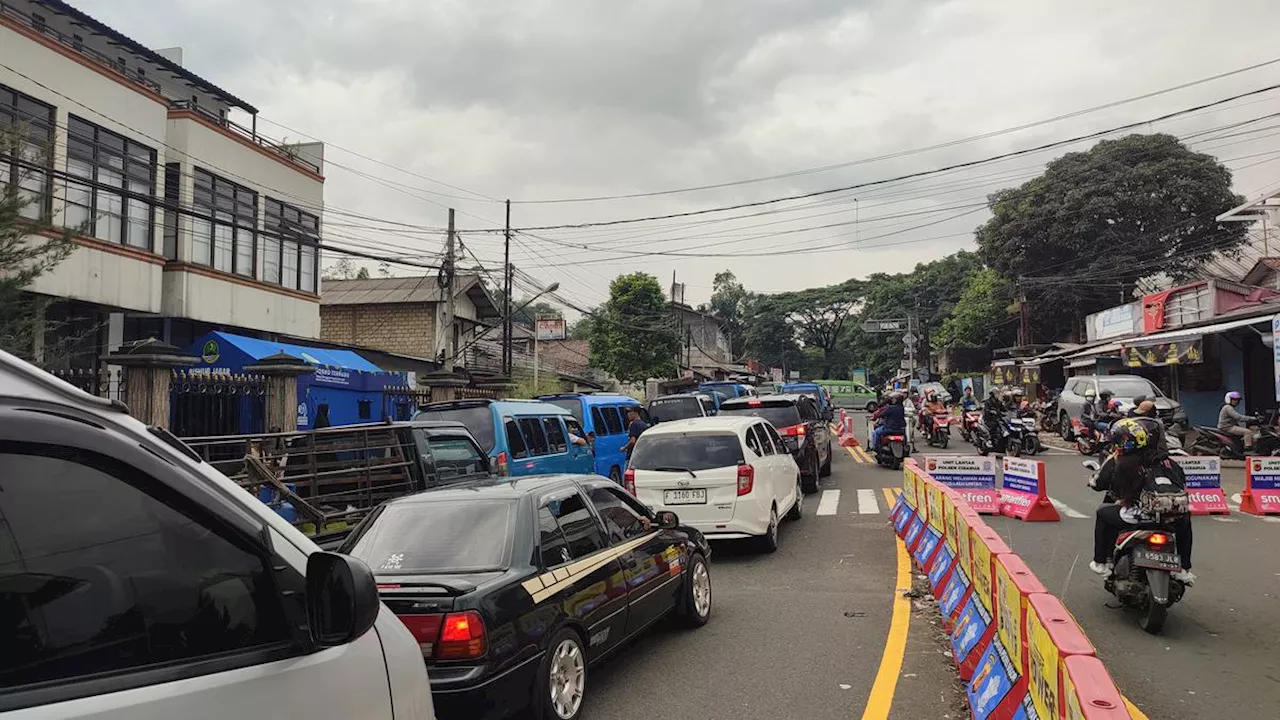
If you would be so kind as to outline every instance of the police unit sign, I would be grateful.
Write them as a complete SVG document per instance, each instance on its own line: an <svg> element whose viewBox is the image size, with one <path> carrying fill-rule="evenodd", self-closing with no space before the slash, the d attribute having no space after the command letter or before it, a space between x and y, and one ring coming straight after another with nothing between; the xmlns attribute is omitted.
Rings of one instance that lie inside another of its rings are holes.
<svg viewBox="0 0 1280 720"><path fill-rule="evenodd" d="M932 456L925 458L924 468L931 477L953 489L967 501L974 511L983 514L998 514L1000 495L996 485L996 469L994 459L975 456Z"/></svg>

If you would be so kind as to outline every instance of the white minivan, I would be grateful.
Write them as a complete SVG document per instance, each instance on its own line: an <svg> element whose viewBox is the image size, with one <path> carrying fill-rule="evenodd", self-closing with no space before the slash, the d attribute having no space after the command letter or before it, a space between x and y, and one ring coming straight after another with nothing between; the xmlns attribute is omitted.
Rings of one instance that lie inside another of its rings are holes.
<svg viewBox="0 0 1280 720"><path fill-rule="evenodd" d="M646 430L638 439L624 479L627 490L652 509L676 511L682 523L697 529L710 540L754 538L767 553L777 550L779 519L784 516L794 520L801 518L803 497L800 487L800 470L772 424L757 417L719 416L660 423Z"/></svg>
<svg viewBox="0 0 1280 720"><path fill-rule="evenodd" d="M343 720L354 718L434 718L432 699L421 649L404 625L380 604L374 575L362 561L320 549L268 507L208 465L171 434L140 424L121 403L93 397L0 351L0 639L0 714L6 719L219 720L279 717Z"/></svg>

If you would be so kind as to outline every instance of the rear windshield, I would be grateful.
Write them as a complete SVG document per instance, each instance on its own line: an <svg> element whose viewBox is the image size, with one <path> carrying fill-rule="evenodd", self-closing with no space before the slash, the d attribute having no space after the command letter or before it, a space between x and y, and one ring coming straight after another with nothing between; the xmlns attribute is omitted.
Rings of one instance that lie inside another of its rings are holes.
<svg viewBox="0 0 1280 720"><path fill-rule="evenodd" d="M720 415L736 415L760 417L771 422L775 427L779 428L797 425L802 422L797 407L794 403L763 402L758 406L750 406L745 404L722 407Z"/></svg>
<svg viewBox="0 0 1280 720"><path fill-rule="evenodd" d="M482 449L487 453L491 452L495 445L495 435L492 412L488 405L475 406L449 409L426 409L421 411L415 416L415 420L433 420L454 421L463 423L475 438Z"/></svg>
<svg viewBox="0 0 1280 720"><path fill-rule="evenodd" d="M648 410L652 421L657 422L671 421L675 420L702 417L701 403L695 396L657 399L649 403Z"/></svg>
<svg viewBox="0 0 1280 720"><path fill-rule="evenodd" d="M744 461L738 435L728 433L720 434L663 434L645 433L637 442L630 465L639 470L659 470L665 468L689 469L695 471L734 466Z"/></svg>
<svg viewBox="0 0 1280 720"><path fill-rule="evenodd" d="M432 574L499 570L506 568L514 513L514 501L414 502L387 506L346 552L368 564L374 571L401 574Z"/></svg>
<svg viewBox="0 0 1280 720"><path fill-rule="evenodd" d="M583 404L579 398L562 398L560 399L551 399L544 401L567 410L581 423L584 423Z"/></svg>

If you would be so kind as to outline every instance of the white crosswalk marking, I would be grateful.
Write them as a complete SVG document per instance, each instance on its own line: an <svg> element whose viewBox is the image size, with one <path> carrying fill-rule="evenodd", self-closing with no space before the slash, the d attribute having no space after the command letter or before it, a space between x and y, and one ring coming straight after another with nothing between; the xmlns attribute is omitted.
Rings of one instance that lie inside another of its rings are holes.
<svg viewBox="0 0 1280 720"><path fill-rule="evenodd" d="M839 490L823 490L816 512L817 516L830 515L836 515L841 491Z"/></svg>
<svg viewBox="0 0 1280 720"><path fill-rule="evenodd" d="M1050 497L1049 499L1055 508L1061 513L1070 518L1079 519L1087 518L1088 516L1077 511L1055 498Z"/></svg>
<svg viewBox="0 0 1280 720"><path fill-rule="evenodd" d="M858 505L858 510L859 514L879 514L880 510L875 491L868 489L857 489Z"/></svg>

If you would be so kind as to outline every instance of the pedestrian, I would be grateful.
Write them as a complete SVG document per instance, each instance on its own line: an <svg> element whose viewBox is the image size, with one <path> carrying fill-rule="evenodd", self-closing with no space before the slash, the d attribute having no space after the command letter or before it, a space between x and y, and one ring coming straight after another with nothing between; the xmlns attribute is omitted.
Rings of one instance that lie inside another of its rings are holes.
<svg viewBox="0 0 1280 720"><path fill-rule="evenodd" d="M628 465L630 461L635 445L638 439L643 432L648 429L648 424L642 419L639 406L631 406L628 410L628 442L624 448Z"/></svg>

